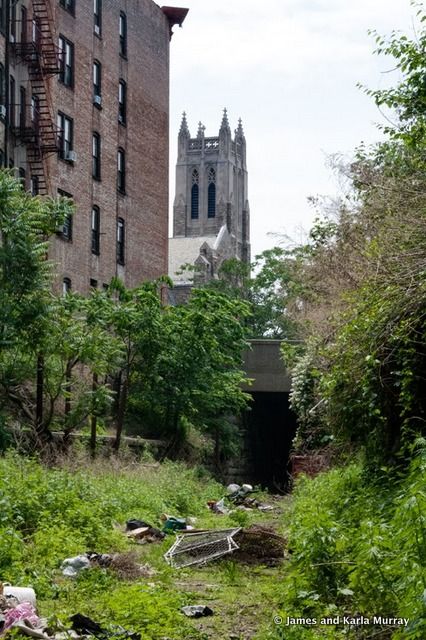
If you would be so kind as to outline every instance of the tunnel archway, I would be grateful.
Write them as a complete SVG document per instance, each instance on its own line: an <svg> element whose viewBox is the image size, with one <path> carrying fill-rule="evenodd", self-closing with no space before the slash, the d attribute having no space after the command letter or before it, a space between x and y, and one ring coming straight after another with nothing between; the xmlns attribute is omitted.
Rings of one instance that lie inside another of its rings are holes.
<svg viewBox="0 0 426 640"><path fill-rule="evenodd" d="M296 430L296 418L289 406L289 392L274 392L256 391L251 393L252 399L249 410L244 417L245 445L251 471L251 482L274 491L283 491L287 489L289 480L288 471L291 446Z"/></svg>

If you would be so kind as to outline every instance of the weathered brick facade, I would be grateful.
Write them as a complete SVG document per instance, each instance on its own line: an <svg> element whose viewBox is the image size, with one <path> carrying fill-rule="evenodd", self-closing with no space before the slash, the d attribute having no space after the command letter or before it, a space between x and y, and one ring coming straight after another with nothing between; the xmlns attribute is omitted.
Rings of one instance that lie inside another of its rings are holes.
<svg viewBox="0 0 426 640"><path fill-rule="evenodd" d="M101 9L100 29L96 28L93 0L19 0L11 16L16 15L16 25L10 27L15 34L9 47L9 72L15 81L15 125L19 125L23 87L26 97L25 118L27 127L33 126L32 98L38 85L30 76L34 53L24 56L24 47L20 45L22 5L27 9L26 40L37 41L33 25L34 17L41 15L41 37L45 43L43 4L47 6L52 41L57 47L60 37L74 48L70 87L58 73L45 73L46 100L49 105L56 136L61 136L57 119L58 113L72 120L71 160L62 160L56 152L43 153L44 172L48 174L45 191L55 196L59 190L72 195L76 206L71 239L60 233L51 243L50 257L57 263L56 289L60 289L64 278L70 279L72 289L86 293L95 280L99 288L117 274L132 288L145 279L157 277L167 272L169 73L169 45L171 24L183 21L186 11L162 9L151 0L103 0L97 4ZM27 189L35 169L28 154L28 145L24 135L10 129L4 164L12 160L15 167L24 169ZM92 138L94 131L100 136L100 180L92 176ZM117 155L119 148L125 152L125 194L117 188ZM93 206L99 208L99 250L93 250L91 228ZM117 221L124 220L124 260L117 259ZM124 82L126 91L125 123L119 121L119 81ZM101 70L100 91L94 91L93 72L94 60ZM0 39L0 54L7 72L7 55L4 35ZM9 106L6 120L13 118L13 106ZM120 40L120 25L125 37Z"/></svg>

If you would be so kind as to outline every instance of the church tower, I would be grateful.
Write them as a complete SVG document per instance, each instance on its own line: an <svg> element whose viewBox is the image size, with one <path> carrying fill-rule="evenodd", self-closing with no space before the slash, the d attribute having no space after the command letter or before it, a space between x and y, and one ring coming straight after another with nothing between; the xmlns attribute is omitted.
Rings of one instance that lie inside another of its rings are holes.
<svg viewBox="0 0 426 640"><path fill-rule="evenodd" d="M170 276L176 280L176 276L172 272L175 267L179 267L185 260L178 264L179 259L187 258L186 263L190 262L202 267L205 263L204 279L215 277L220 264L227 258L236 257L246 263L250 262L249 226L250 218L247 190L246 143L241 118L233 136L231 132L226 109L224 109L218 137L205 137L205 128L200 121L196 137L191 137L184 112L178 137L178 155L176 167L176 189L174 207L173 237L170 241Z"/></svg>

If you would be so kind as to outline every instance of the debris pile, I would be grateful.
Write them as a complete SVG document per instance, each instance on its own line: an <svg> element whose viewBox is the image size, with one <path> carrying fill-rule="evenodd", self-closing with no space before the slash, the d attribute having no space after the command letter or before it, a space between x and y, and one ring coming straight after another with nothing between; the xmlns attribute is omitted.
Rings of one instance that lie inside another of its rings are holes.
<svg viewBox="0 0 426 640"><path fill-rule="evenodd" d="M158 542L164 539L165 533L145 521L136 519L131 519L126 522L126 529L127 537L139 544Z"/></svg>
<svg viewBox="0 0 426 640"><path fill-rule="evenodd" d="M204 617L213 615L213 610L209 607L205 605L189 605L181 608L182 613L184 613L187 617L196 618Z"/></svg>
<svg viewBox="0 0 426 640"><path fill-rule="evenodd" d="M247 484L240 485L236 484L230 484L227 488L227 495L219 500L209 500L207 503L208 508L212 511L218 514L222 514L226 515L232 513L232 508L234 505L237 510L250 510L257 509L261 511L270 511L274 510L274 506L269 504L262 503L254 497L249 497L249 494L254 493L253 485Z"/></svg>
<svg viewBox="0 0 426 640"><path fill-rule="evenodd" d="M110 625L106 628L101 627L98 623L87 617L78 613L69 618L71 624L67 627L59 623L53 628L48 626L47 620L39 617L36 610L36 599L34 591L30 588L12 587L0 584L0 636L12 629L16 630L19 634L29 636L38 640L78 640L88 637L94 637L100 640L141 640L140 634L125 629L118 625ZM28 597L28 601L23 600Z"/></svg>
<svg viewBox="0 0 426 640"><path fill-rule="evenodd" d="M239 549L237 553L237 557L248 562L259 561L275 564L275 561L280 560L284 557L284 553L286 542L285 538L277 533L273 528L256 524L250 525L250 527L240 530L236 536L236 541L238 545Z"/></svg>
<svg viewBox="0 0 426 640"><path fill-rule="evenodd" d="M71 577L76 577L81 571L89 569L93 567L109 568L116 573L118 577L128 580L136 579L140 577L151 577L155 572L147 565L141 565L137 563L137 559L135 554L130 552L126 553L102 554L90 551L80 555L66 559L62 562L61 569L64 576Z"/></svg>

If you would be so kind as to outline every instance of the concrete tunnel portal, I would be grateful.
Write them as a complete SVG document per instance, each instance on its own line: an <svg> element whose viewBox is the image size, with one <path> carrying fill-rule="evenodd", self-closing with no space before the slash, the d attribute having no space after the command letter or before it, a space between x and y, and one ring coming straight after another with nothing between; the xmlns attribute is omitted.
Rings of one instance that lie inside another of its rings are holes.
<svg viewBox="0 0 426 640"><path fill-rule="evenodd" d="M296 431L296 418L289 406L290 379L280 355L281 340L258 339L250 341L252 347L244 353L244 366L247 376L252 379L252 384L244 389L252 395L251 408L243 415L244 451L246 472L251 482L272 490L285 490L288 485L289 460L292 442Z"/></svg>

